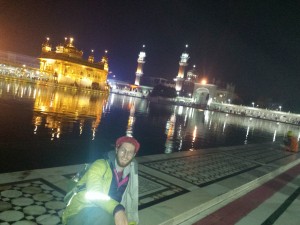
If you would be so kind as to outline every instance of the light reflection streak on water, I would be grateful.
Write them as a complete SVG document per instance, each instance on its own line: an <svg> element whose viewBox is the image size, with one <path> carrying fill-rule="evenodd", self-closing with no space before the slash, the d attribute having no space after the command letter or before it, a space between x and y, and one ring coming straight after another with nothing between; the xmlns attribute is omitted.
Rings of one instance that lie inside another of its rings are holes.
<svg viewBox="0 0 300 225"><path fill-rule="evenodd" d="M81 136L83 131L83 124L81 120L79 128L79 136Z"/></svg>
<svg viewBox="0 0 300 225"><path fill-rule="evenodd" d="M276 140L276 136L277 130L275 130L274 133L273 138L273 142L277 141Z"/></svg>
<svg viewBox="0 0 300 225"><path fill-rule="evenodd" d="M183 106L179 106L178 109L178 115L182 115L183 111Z"/></svg>
<svg viewBox="0 0 300 225"><path fill-rule="evenodd" d="M192 108L188 108L190 109L189 112L189 118L191 118L193 114L193 109Z"/></svg>
<svg viewBox="0 0 300 225"><path fill-rule="evenodd" d="M53 130L55 129L52 128L51 141L53 141L55 136L55 132Z"/></svg>
<svg viewBox="0 0 300 225"><path fill-rule="evenodd" d="M57 128L57 133L56 138L59 139L60 137L60 127Z"/></svg>
<svg viewBox="0 0 300 225"><path fill-rule="evenodd" d="M114 104L115 94L112 94L110 100L110 105L113 105Z"/></svg>
<svg viewBox="0 0 300 225"><path fill-rule="evenodd" d="M124 108L125 98L125 96L123 96L122 103L122 110Z"/></svg>
<svg viewBox="0 0 300 225"><path fill-rule="evenodd" d="M208 110L204 111L204 119L205 123L208 123L210 116L210 114Z"/></svg>
<svg viewBox="0 0 300 225"><path fill-rule="evenodd" d="M183 150L182 149L183 139L181 138L179 142L178 152L179 151Z"/></svg>
<svg viewBox="0 0 300 225"><path fill-rule="evenodd" d="M227 118L224 122L223 128L222 132L224 133L225 131ZM228 115L229 114L226 114L226 118Z"/></svg>
<svg viewBox="0 0 300 225"><path fill-rule="evenodd" d="M166 130L165 132L167 137L166 138L165 149L165 153L171 153L173 151L174 139L175 128L176 120L176 115L174 114L172 114L166 124Z"/></svg>
<svg viewBox="0 0 300 225"><path fill-rule="evenodd" d="M29 88L28 95L30 98L32 91L32 90L31 86Z"/></svg>
<svg viewBox="0 0 300 225"><path fill-rule="evenodd" d="M135 100L134 102L132 96L129 101L130 112L128 120L127 125L126 135L132 137L133 135L134 130L135 116L135 106L136 108Z"/></svg>
<svg viewBox="0 0 300 225"><path fill-rule="evenodd" d="M184 120L184 126L186 126L187 120L187 115L186 113Z"/></svg>
<svg viewBox="0 0 300 225"><path fill-rule="evenodd" d="M24 93L24 89L25 88L21 87L21 93L20 97L23 98Z"/></svg>
<svg viewBox="0 0 300 225"><path fill-rule="evenodd" d="M194 147L194 143L196 138L197 132L197 126L195 126L193 133L193 137L191 145L192 149Z"/></svg>
<svg viewBox="0 0 300 225"><path fill-rule="evenodd" d="M92 140L95 140L96 132L96 128L93 128L92 131Z"/></svg>
<svg viewBox="0 0 300 225"><path fill-rule="evenodd" d="M179 144L178 149L179 151L182 150L182 126L183 125L179 124L177 133L177 137L179 140Z"/></svg>
<svg viewBox="0 0 300 225"><path fill-rule="evenodd" d="M244 144L247 144L248 134L249 136L249 131L250 127L248 126L247 128L245 142L244 140Z"/></svg>
<svg viewBox="0 0 300 225"><path fill-rule="evenodd" d="M37 133L38 126L36 125L34 129L34 134L38 134Z"/></svg>

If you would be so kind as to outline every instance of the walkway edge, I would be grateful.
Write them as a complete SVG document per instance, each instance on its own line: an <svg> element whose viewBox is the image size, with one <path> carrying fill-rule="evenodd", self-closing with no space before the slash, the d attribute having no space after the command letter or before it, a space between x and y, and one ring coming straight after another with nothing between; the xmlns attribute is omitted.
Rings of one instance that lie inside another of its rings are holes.
<svg viewBox="0 0 300 225"><path fill-rule="evenodd" d="M199 205L199 206L190 210L184 212L173 218L168 218L170 219L156 225L186 225L192 223L185 223L186 221L190 221L192 217L196 217L200 214L203 213L207 210L211 209L212 207L216 207L214 211L218 209L217 207L219 204L221 208L223 206L220 204L225 202L227 204L242 196L267 182L297 165L300 164L300 157L294 161L286 165L279 167L279 168L256 179L238 187L230 191ZM195 219L195 222L199 220L200 219Z"/></svg>

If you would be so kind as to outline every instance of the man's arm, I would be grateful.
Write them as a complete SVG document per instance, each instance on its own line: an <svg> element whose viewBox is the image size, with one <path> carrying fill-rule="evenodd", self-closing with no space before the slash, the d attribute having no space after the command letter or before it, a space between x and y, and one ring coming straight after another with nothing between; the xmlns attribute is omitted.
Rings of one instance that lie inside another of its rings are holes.
<svg viewBox="0 0 300 225"><path fill-rule="evenodd" d="M116 212L114 216L115 222L116 225L128 225L128 220L126 214L124 210L120 210Z"/></svg>

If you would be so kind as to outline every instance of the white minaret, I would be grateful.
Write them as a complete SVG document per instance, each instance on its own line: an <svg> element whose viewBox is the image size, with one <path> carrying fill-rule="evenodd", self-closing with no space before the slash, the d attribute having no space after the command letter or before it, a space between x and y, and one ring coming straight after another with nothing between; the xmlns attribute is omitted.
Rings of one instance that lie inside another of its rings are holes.
<svg viewBox="0 0 300 225"><path fill-rule="evenodd" d="M176 88L175 86L176 91L181 91L183 82L184 80L184 76L185 68L188 64L187 62L189 58L189 54L185 51L186 52L182 53L181 58L180 56L179 69L178 74L176 78ZM186 49L188 48L188 45L185 45Z"/></svg>
<svg viewBox="0 0 300 225"><path fill-rule="evenodd" d="M138 61L137 59L138 64L136 74L135 85L140 85L140 78L142 77L143 73L143 65L145 62L144 60L146 56L145 50L144 52L145 45L143 45L143 49L139 54Z"/></svg>

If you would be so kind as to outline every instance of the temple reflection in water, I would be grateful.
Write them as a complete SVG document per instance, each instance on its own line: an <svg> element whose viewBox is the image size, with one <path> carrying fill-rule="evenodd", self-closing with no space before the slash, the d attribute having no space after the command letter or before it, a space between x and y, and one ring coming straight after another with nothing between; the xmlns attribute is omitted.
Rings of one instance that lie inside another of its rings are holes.
<svg viewBox="0 0 300 225"><path fill-rule="evenodd" d="M103 95L97 96L90 95L86 94L78 94L70 92L64 92L60 90L56 90L52 88L48 88L46 89L36 89L37 92L34 103L34 115L33 119L35 126L35 132L38 132L38 127L40 124L41 114L46 115L46 121L45 126L50 129L52 134L50 138L59 138L62 128L62 120L69 120L71 127L74 120L79 120L80 124L79 129L80 129L79 134L82 134L82 130L86 118L92 118L92 141L95 137L95 133L97 128L100 123L104 106L106 103L107 97Z"/></svg>
<svg viewBox="0 0 300 225"><path fill-rule="evenodd" d="M62 132L67 133L73 126L74 121L80 121L79 134L82 134L83 127L87 118L91 120L92 138L93 140L95 137L96 130L100 123L104 107L107 102L107 95L97 94L99 95L92 95L87 93L46 86L28 84L20 82L8 82L1 79L0 86L0 96L16 99L22 99L25 101L32 100L33 114L32 122L34 126L33 130L34 134L38 135L40 126L44 124L45 128L49 129L51 136L51 140L55 139L59 139Z"/></svg>

